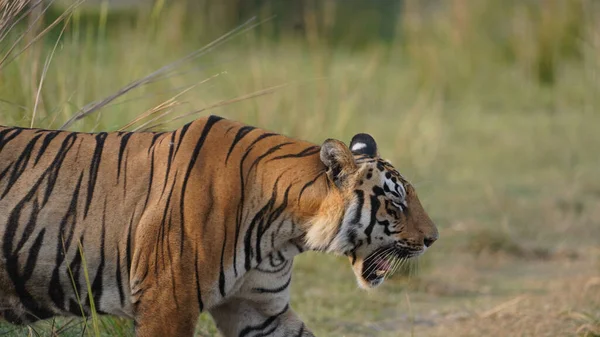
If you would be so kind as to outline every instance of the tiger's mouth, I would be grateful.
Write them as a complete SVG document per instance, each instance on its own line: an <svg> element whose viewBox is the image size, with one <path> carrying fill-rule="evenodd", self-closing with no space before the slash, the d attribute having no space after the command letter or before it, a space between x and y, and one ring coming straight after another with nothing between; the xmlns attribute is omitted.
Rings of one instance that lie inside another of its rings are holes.
<svg viewBox="0 0 600 337"><path fill-rule="evenodd" d="M391 276L398 268L402 263L402 262L421 254L423 250L411 250L393 245L393 246L383 247L374 251L365 258L362 265L361 277L366 285L371 288L377 287L382 284L386 277Z"/></svg>

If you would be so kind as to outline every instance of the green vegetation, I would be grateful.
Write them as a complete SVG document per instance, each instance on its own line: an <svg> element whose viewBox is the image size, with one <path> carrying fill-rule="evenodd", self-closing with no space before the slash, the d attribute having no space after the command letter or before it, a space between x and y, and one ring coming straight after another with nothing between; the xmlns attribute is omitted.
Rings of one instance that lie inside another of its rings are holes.
<svg viewBox="0 0 600 337"><path fill-rule="evenodd" d="M411 336L500 336L565 335L598 336L600 313L600 152L600 5L593 0L531 1L456 0L440 2L403 2L392 35L375 36L370 29L360 37L360 26L371 27L377 19L340 5L304 11L302 32L281 28L271 19L250 30L251 25L269 17L269 8L262 10L257 20L220 45L120 97L68 128L83 131L141 129L160 124L158 128L174 128L200 115L215 114L318 143L331 136L348 142L356 132L370 132L377 140L383 153L415 184L424 205L440 229L441 238L418 263L418 272L395 276L375 291L359 291L346 259L311 253L300 256L295 266L292 305L318 336ZM189 12L180 1L166 6L160 1L153 7L115 12L94 11L84 6L63 18L43 37L18 54L35 35L30 31L9 55L9 48L24 31L26 22L16 26L0 43L0 58L10 55L0 66L0 124L58 128L85 105L100 99L209 43L234 27L218 23L208 10ZM13 331L7 336L40 335L80 336L84 325L80 320L60 319ZM132 335L132 322L108 317L99 318L100 335ZM216 336L216 330L205 313L198 327L199 336ZM57 9L45 16L44 28L63 13ZM91 320L84 333L95 335ZM171 121L194 110L200 113ZM2 325L0 333L16 328Z"/></svg>

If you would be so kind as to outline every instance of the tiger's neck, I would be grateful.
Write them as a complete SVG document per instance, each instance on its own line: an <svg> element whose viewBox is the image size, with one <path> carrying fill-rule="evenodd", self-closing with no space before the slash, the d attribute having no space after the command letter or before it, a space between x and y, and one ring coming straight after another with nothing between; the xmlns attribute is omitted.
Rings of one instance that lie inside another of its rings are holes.
<svg viewBox="0 0 600 337"><path fill-rule="evenodd" d="M344 211L343 197L328 180L325 170L316 152L315 156L298 159L290 159L278 163L266 160L262 167L263 172L259 174L251 173L243 180L244 186L238 207L227 212L230 224L240 224L239 232L235 227L224 224L228 229L226 241L236 247L231 258L232 270L225 270L223 274L233 276L234 282L226 281L221 292L225 295L240 292L244 284L253 284L249 279L262 278L265 274L280 273L291 266L291 260L297 255L309 250L326 250L336 236ZM255 158L261 157L259 153Z"/></svg>
<svg viewBox="0 0 600 337"><path fill-rule="evenodd" d="M246 258L251 260L252 256L256 257L256 265L262 261L260 253L270 253L295 247L298 253L309 250L336 252L340 251L336 241L346 208L345 200L349 199L339 191L328 178L317 152L314 156L287 161L285 165L271 166L266 165L265 170L269 170L268 174L257 175L249 181L245 196L244 205L249 206L245 213L245 229L244 238L250 244L255 235L259 252L255 255L247 253ZM246 245L244 251L251 251L251 245ZM246 266L252 266L252 262L247 262Z"/></svg>

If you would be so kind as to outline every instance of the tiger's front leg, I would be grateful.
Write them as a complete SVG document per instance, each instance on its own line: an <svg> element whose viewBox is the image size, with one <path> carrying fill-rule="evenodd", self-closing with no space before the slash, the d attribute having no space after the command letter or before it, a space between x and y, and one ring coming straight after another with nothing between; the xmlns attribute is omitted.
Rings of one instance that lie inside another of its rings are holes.
<svg viewBox="0 0 600 337"><path fill-rule="evenodd" d="M222 334L226 337L257 337L262 336L285 337L289 336L308 337L314 335L305 325L289 306L291 277L293 258L289 256L293 251L293 247L282 252L272 252L260 265L246 273L240 281L239 288L231 298L218 306L209 310Z"/></svg>
<svg viewBox="0 0 600 337"><path fill-rule="evenodd" d="M164 282L157 286L151 286L144 288L138 302L136 302L135 309L135 327L136 337L193 336L195 328L200 312L194 296L184 296L184 294L175 294L171 291L171 287L163 285L168 283Z"/></svg>
<svg viewBox="0 0 600 337"><path fill-rule="evenodd" d="M218 328L224 337L257 337L261 336L284 337L292 336L303 337L313 337L315 336L298 317L289 306L289 303L257 303L247 300L233 300L209 311L215 321Z"/></svg>

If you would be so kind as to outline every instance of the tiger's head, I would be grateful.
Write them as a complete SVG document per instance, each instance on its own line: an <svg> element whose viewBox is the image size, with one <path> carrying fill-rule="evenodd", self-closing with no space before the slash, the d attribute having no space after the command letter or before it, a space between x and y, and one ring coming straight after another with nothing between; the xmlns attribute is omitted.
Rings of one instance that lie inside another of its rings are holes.
<svg viewBox="0 0 600 337"><path fill-rule="evenodd" d="M327 176L332 185L327 200L322 204L320 216L308 232L306 239L308 244L321 250L348 256L360 287L367 289L380 285L393 270L402 261L421 255L438 239L438 230L423 208L413 187L390 163L380 157L375 140L369 134L357 134L353 138L349 147L337 140L329 139L322 144L319 157L327 169ZM337 212L334 205L342 205Z"/></svg>

